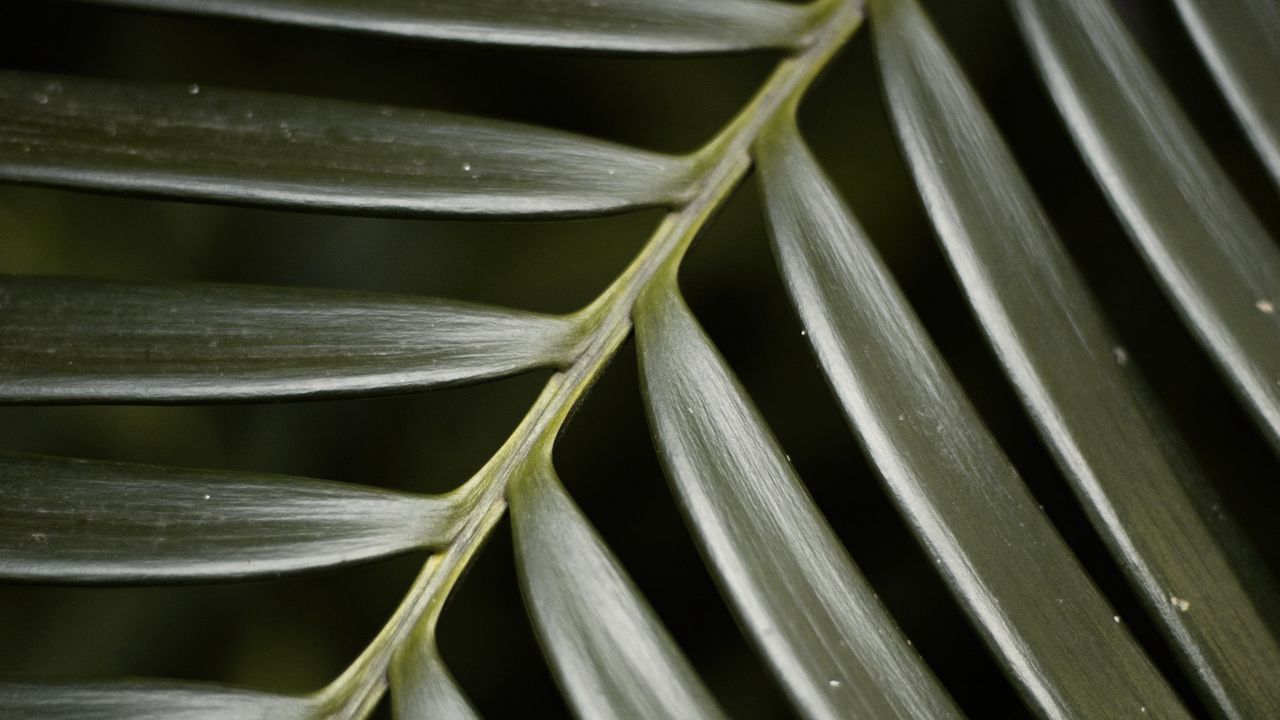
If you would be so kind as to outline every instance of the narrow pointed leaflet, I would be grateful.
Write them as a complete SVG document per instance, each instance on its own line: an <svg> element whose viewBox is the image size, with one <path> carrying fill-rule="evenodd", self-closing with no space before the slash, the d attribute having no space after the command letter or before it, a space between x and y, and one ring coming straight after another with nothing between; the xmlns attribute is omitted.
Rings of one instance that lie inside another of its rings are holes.
<svg viewBox="0 0 1280 720"><path fill-rule="evenodd" d="M1043 77L1082 154L1165 291L1250 410L1276 452L1280 453L1280 276L1280 249L1256 219L1112 10L1101 0L1013 0L1014 10Z"/></svg>
<svg viewBox="0 0 1280 720"><path fill-rule="evenodd" d="M0 181L200 200L379 215L433 214L520 217L589 215L677 203L689 190L694 163L693 159L659 154L555 130L447 113L199 86L150 85L8 71L0 73Z"/></svg>
<svg viewBox="0 0 1280 720"><path fill-rule="evenodd" d="M1275 79L1280 76L1280 5L1270 0L1173 0L1197 46L1276 183L1280 188L1280 84Z"/></svg>
<svg viewBox="0 0 1280 720"><path fill-rule="evenodd" d="M121 717L136 720L279 720L318 720L327 716L321 707L310 698L270 694L211 685L201 685L162 681L115 681L90 683L0 683L0 715L8 720L114 720Z"/></svg>
<svg viewBox="0 0 1280 720"><path fill-rule="evenodd" d="M717 0L713 2L680 0L419 0L87 0L100 4L206 15L337 30L365 32L409 38L543 48L657 54L710 53L769 48L790 48L802 43L814 22L814 8L766 0Z"/></svg>
<svg viewBox="0 0 1280 720"><path fill-rule="evenodd" d="M860 440L885 481L895 501L979 631L1034 710L1043 717L1089 717L1139 713L1144 708L1160 717L1186 717L1179 701L1126 629L1113 621L1113 612L1043 513L966 398L863 233L803 145L791 120L783 119L761 138L758 153L770 229L782 273L820 362Z"/></svg>
<svg viewBox="0 0 1280 720"><path fill-rule="evenodd" d="M957 718L962 714L899 630L819 512L759 414L678 295L671 275L642 294L635 315L644 394L660 456L688 523L746 633L770 665L798 711L806 718Z"/></svg>
<svg viewBox="0 0 1280 720"><path fill-rule="evenodd" d="M397 720L479 720L479 716L452 677L440 656L434 638L434 620L423 619L409 636L403 647L396 654L388 669L393 716Z"/></svg>
<svg viewBox="0 0 1280 720"><path fill-rule="evenodd" d="M176 468L0 453L0 578L47 582L157 582L236 579L328 567L373 559L421 547L438 547L449 542L468 509L465 496L418 496L349 484L272 475Z"/></svg>
<svg viewBox="0 0 1280 720"><path fill-rule="evenodd" d="M1244 587L1180 482L1181 464L1162 429L1153 424L1149 392L1128 366L1127 355L1108 325L973 90L925 17L904 7L882 20L883 40L877 44L884 83L900 140L950 262L1001 362L1095 526L1176 649L1198 688L1224 717L1256 717L1280 706L1280 651Z"/></svg>
<svg viewBox="0 0 1280 720"><path fill-rule="evenodd" d="M509 492L517 561L526 602L545 653L565 695L580 718L626 720L647 718L718 719L725 717L681 651L591 525L574 504L549 465L542 465L516 481Z"/></svg>
<svg viewBox="0 0 1280 720"><path fill-rule="evenodd" d="M407 392L482 380L545 366L561 366L570 360L579 336L573 319L445 300L330 291L243 286L104 281L67 278L0 276L0 402L82 403L126 402L153 403L274 399Z"/></svg>

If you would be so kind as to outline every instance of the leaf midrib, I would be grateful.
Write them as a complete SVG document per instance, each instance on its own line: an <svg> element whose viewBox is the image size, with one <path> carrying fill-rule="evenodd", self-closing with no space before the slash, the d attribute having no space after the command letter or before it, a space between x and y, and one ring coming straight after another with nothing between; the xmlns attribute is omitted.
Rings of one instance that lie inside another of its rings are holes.
<svg viewBox="0 0 1280 720"><path fill-rule="evenodd" d="M392 656L422 619L432 626L448 594L506 509L506 487L515 478L547 462L560 430L631 333L633 307L646 288L674 273L700 231L732 195L752 166L750 150L763 130L778 116L791 111L820 73L859 28L863 17L861 0L826 0L812 9L823 17L808 46L796 54L783 59L754 97L718 136L697 153L696 165L702 172L693 185L699 189L687 204L669 213L631 264L600 297L579 313L588 329L579 354L566 369L553 375L516 430L488 463L467 484L479 497L454 542L427 561L407 596L376 639L343 675L319 693L328 707L342 707L344 713L381 691Z"/></svg>

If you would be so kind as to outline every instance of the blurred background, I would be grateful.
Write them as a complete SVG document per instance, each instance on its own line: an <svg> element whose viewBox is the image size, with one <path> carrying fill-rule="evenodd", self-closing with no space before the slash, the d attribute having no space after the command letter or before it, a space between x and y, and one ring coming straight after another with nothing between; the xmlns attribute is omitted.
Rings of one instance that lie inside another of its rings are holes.
<svg viewBox="0 0 1280 720"><path fill-rule="evenodd" d="M663 151L691 152L729 120L778 60L769 54L686 59L575 56L423 43L110 9L51 0L10 0L0 5L0 68L252 89L473 113L563 128ZM626 263L658 222L657 211L575 222L481 223L354 218L0 187L0 272L286 285L434 295L564 313L586 304ZM293 692L315 690L341 672L387 619L424 558L413 556L323 573L248 583L151 588L76 588L0 585L0 678L163 676ZM689 302L756 400L832 525L911 639L971 717L1018 717L1024 710L890 505L824 383L778 281L763 230L755 180L748 181L695 248L682 275ZM1072 253L1195 457L1273 569L1280 567L1280 485L1276 459L1156 288L1072 147L1000 0L924 2L994 115ZM212 407L0 408L0 450L293 474L425 492L444 491L465 481L500 446L547 377L536 374L469 388L382 399ZM831 67L803 107L803 128L822 162L876 242L951 365L1052 519L1154 657L1176 678L1170 655L1109 560L1003 378L941 257L886 120L868 33L862 32ZM637 388L634 347L627 345L576 416L556 454L560 475L734 718L788 718L783 697L736 629L685 530L655 458ZM489 718L567 715L522 609L504 522L443 614L440 642L445 659L476 706ZM1280 237L1280 202L1166 0L1116 0L1127 21L1274 237Z"/></svg>

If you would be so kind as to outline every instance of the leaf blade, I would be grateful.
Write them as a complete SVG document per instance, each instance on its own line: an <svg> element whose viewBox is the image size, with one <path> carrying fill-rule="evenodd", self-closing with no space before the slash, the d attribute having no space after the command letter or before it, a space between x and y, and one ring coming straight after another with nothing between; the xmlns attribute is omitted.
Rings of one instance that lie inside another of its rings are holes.
<svg viewBox="0 0 1280 720"><path fill-rule="evenodd" d="M653 611L591 525L567 494L551 467L537 467L510 487L509 498L521 585L542 646L565 695L580 718L688 718L724 719L723 713Z"/></svg>
<svg viewBox="0 0 1280 720"><path fill-rule="evenodd" d="M142 720L220 720L231 717L247 720L298 720L321 717L320 710L310 698L279 695L219 686L160 681L125 680L121 681L74 683L0 683L0 714L13 720L109 720L126 717Z"/></svg>
<svg viewBox="0 0 1280 720"><path fill-rule="evenodd" d="M729 52L764 48L791 48L800 43L813 22L808 8L761 0L718 0L714 3L690 3L683 0L559 0L551 3L532 0L434 0L429 3L383 0L360 2L349 0L220 0L211 3L192 0L89 0L100 4L226 17L348 31L359 31L409 38L556 49L659 54Z"/></svg>
<svg viewBox="0 0 1280 720"><path fill-rule="evenodd" d="M1280 678L1267 669L1280 666L1280 652L1249 594L1179 480L1180 461L1153 415L1149 392L1136 374L1125 369L1128 359L972 88L939 38L921 17L908 45L881 44L881 69L900 141L952 267L1001 362L1093 524L1175 647L1203 695L1227 717L1261 716L1280 704ZM1190 602L1195 612L1181 611L1182 602Z"/></svg>
<svg viewBox="0 0 1280 720"><path fill-rule="evenodd" d="M652 428L670 482L707 561L738 616L745 632L770 664L797 709L806 717L960 717L959 711L899 631L820 514L751 403L678 296L672 278L642 294L635 317L644 394Z"/></svg>
<svg viewBox="0 0 1280 720"><path fill-rule="evenodd" d="M1275 451L1280 452L1280 352L1280 301L1280 250L1252 214L1112 10L1096 0L1033 2L1014 1L1013 7L1023 35L1079 149L1164 291L1250 411Z"/></svg>
<svg viewBox="0 0 1280 720"><path fill-rule="evenodd" d="M1210 5L1204 0L1173 0L1194 41L1277 185L1280 184L1280 87L1274 80L1280 73L1280 8L1273 3L1248 0L1220 0Z"/></svg>
<svg viewBox="0 0 1280 720"><path fill-rule="evenodd" d="M1114 622L1111 609L1044 515L965 397L867 239L816 164L789 118L764 135L757 149L773 245L786 284L822 366L850 422L905 518L981 635L1032 708L1044 717L1085 717L1150 711L1158 716L1185 717L1181 704L1125 628ZM884 17L873 2L872 21L880 43Z"/></svg>
<svg viewBox="0 0 1280 720"><path fill-rule="evenodd" d="M672 204L687 194L695 160L649 152L555 130L452 114L256 92L107 81L10 71L0 73L0 181L209 201L364 214L530 217L591 215Z"/></svg>
<svg viewBox="0 0 1280 720"><path fill-rule="evenodd" d="M111 281L0 275L0 403L167 403L205 401L244 401L417 391L504 376L539 367L567 364L577 341L578 326L572 319L442 300L328 291L222 285Z"/></svg>
<svg viewBox="0 0 1280 720"><path fill-rule="evenodd" d="M361 562L422 547L439 547L450 540L466 508L462 499L411 495L355 485L283 476L160 467L0 453L0 577L22 581L92 583L142 583L240 579Z"/></svg>
<svg viewBox="0 0 1280 720"><path fill-rule="evenodd" d="M452 720L479 720L479 715L451 675L439 653L434 637L436 618L434 612L427 612L416 624L405 642L396 652L388 668L393 717L397 720L434 720L441 718Z"/></svg>

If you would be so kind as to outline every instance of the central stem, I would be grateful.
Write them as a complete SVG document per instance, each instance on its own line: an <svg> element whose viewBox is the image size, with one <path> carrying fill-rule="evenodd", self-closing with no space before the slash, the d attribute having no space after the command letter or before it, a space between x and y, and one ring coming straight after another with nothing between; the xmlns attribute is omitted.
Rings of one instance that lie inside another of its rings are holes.
<svg viewBox="0 0 1280 720"><path fill-rule="evenodd" d="M471 509L468 520L448 547L432 556L414 582L401 606L364 653L336 681L316 695L317 702L339 717L354 716L374 704L385 688L387 668L394 654L421 621L432 631L450 591L506 510L506 488L535 464L550 463L552 448L565 423L631 332L634 302L662 269L674 271L699 233L724 204L751 169L751 146L774 118L790 110L862 22L861 2L854 0L824 0L814 5L814 12L823 19L807 48L782 60L757 93L719 135L693 156L701 171L697 192L687 204L669 213L627 269L594 302L577 314L587 333L575 360L565 369L553 375L523 420L490 461L461 489ZM433 631L415 636L433 637Z"/></svg>

